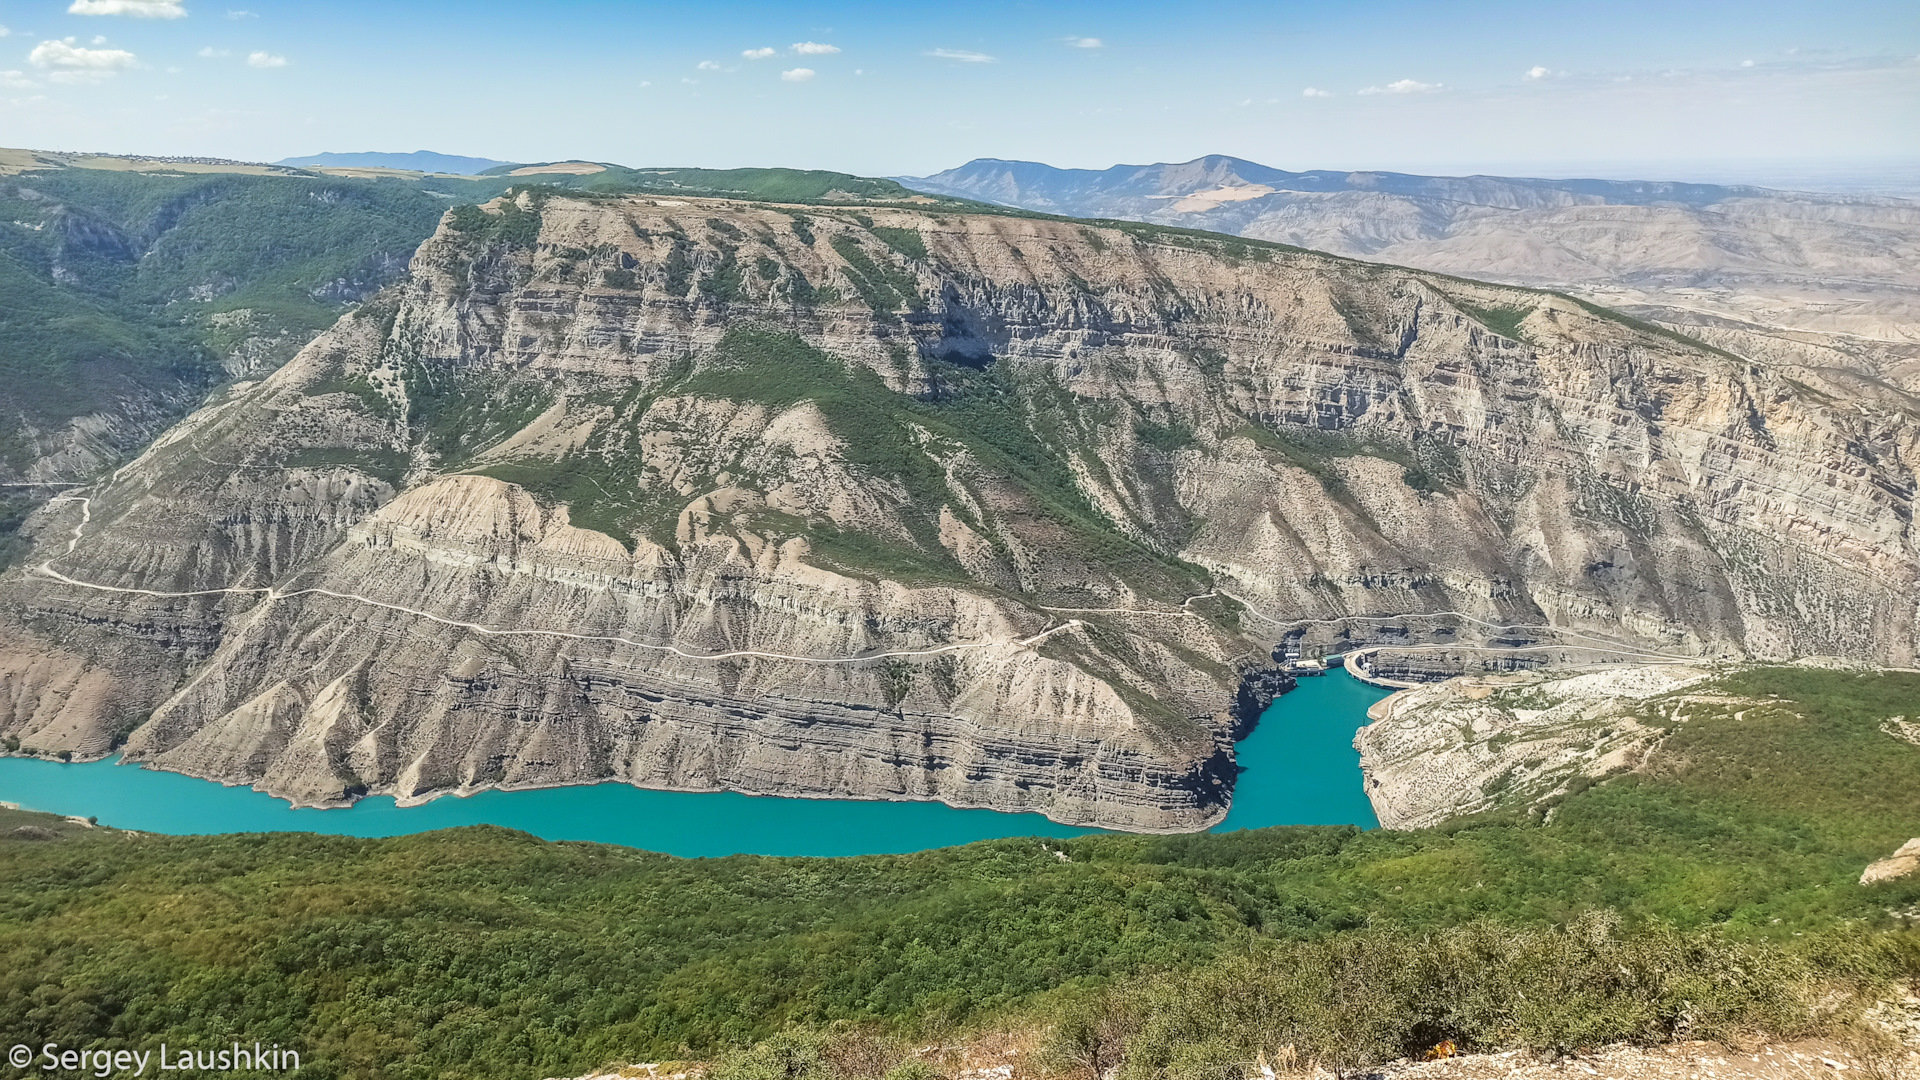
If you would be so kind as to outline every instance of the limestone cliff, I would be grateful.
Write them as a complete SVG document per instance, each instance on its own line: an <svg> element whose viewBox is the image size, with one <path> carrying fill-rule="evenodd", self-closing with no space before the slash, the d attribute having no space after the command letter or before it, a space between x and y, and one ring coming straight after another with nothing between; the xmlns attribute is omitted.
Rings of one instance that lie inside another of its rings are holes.
<svg viewBox="0 0 1920 1080"><path fill-rule="evenodd" d="M1438 685L1403 691L1376 704L1355 738L1368 794L1381 825L1397 829L1427 828L1459 816L1496 807L1527 807L1566 791L1571 782L1637 767L1664 732L1646 721L1651 712L1666 720L1703 701L1723 701L1680 693L1715 674L1704 666L1674 664L1593 671L1558 677L1529 673L1458 678Z"/></svg>
<svg viewBox="0 0 1920 1080"><path fill-rule="evenodd" d="M1908 663L1915 652L1914 411L1892 398L1859 404L1568 299L1197 233L895 208L837 209L532 193L448 215L400 284L352 314L274 374L210 403L107 482L54 504L34 522L34 565L0 582L0 731L28 750L98 755L123 742L129 759L255 786L303 802L615 779L654 787L946 800L1130 829L1201 829L1225 813L1240 677L1271 642L1462 641L1485 623L1528 641L1703 656L1833 654Z"/></svg>

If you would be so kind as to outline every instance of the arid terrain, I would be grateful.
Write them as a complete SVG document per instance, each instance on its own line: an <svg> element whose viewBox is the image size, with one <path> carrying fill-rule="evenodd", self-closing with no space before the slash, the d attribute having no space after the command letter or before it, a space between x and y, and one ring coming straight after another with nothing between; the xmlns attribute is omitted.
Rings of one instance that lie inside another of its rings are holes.
<svg viewBox="0 0 1920 1080"><path fill-rule="evenodd" d="M1385 263L1567 291L1699 338L1744 357L1812 372L1865 400L1920 393L1920 199L1655 181L1541 180L1494 176L1440 177L1371 172L1289 172L1217 154L1178 164L1067 171L1029 162L981 160L934 176L902 179L913 188L1053 213L1140 220L1244 235Z"/></svg>
<svg viewBox="0 0 1920 1080"><path fill-rule="evenodd" d="M27 526L36 548L5 580L0 731L32 752L126 757L315 804L609 779L670 788L943 800L1139 830L1196 830L1219 820L1231 795L1233 736L1265 700L1235 697L1276 640L1310 651L1425 642L1491 660L1842 656L1901 666L1916 653L1911 502L1920 444L1907 398L1863 405L1796 367L1742 358L1562 297L1206 235L941 210L808 208L717 200L526 194L448 213L407 274L265 378L232 386L101 483L63 494Z"/></svg>

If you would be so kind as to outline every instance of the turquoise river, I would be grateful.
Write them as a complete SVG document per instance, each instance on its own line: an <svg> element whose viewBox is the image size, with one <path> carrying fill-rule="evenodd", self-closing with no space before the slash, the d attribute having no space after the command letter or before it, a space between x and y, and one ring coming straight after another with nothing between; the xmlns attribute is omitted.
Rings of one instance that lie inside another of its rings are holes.
<svg viewBox="0 0 1920 1080"><path fill-rule="evenodd" d="M166 772L120 767L112 761L75 764L0 756L0 799L40 811L97 817L102 825L167 834L293 831L380 837L484 823L518 829L548 839L612 843L689 857L738 854L833 856L907 852L1008 836L1068 837L1096 831L1057 824L1037 814L954 808L939 803L787 798L645 790L615 783L437 798L423 805L400 809L391 797L369 797L346 809L297 809L263 793ZM1339 671L1306 680L1270 708L1238 750L1242 771L1230 813L1214 832L1286 824L1378 824L1363 790L1358 755L1351 743L1368 707L1388 693Z"/></svg>

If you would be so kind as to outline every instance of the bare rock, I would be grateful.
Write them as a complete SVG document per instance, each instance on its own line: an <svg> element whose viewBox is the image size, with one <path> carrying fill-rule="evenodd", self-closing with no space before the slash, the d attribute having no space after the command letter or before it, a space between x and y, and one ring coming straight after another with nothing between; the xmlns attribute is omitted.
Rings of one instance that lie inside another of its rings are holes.
<svg viewBox="0 0 1920 1080"><path fill-rule="evenodd" d="M98 757L123 737L127 759L260 788L304 804L617 780L653 787L946 801L1142 831L1202 829L1226 813L1243 657L1292 632L1325 644L1379 639L1463 649L1622 649L1677 657L1829 655L1910 664L1919 566L1909 523L1920 430L1907 406L1861 410L1764 366L1635 325L1563 297L1192 235L994 215L528 194L448 216L401 283L370 300L272 374L212 400L105 482L36 516L28 564L0 580L0 731L32 749ZM1541 733L1566 765L1594 757Z"/></svg>
<svg viewBox="0 0 1920 1080"><path fill-rule="evenodd" d="M1890 857L1870 864L1859 879L1862 886L1899 878L1920 870L1920 838L1915 838L1904 844Z"/></svg>

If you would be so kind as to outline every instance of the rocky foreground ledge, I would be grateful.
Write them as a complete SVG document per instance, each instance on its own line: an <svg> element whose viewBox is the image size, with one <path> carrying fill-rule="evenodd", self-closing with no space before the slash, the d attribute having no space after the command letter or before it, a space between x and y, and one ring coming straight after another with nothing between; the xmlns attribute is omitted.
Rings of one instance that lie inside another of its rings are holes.
<svg viewBox="0 0 1920 1080"><path fill-rule="evenodd" d="M1294 1059L1284 1047L1271 1057L1247 1063L1246 1075L1255 1080L1645 1080L1904 1080L1920 1072L1920 997L1885 1003L1864 1024L1836 1038L1769 1040L1761 1038L1736 1044L1690 1040L1655 1046L1618 1044L1557 1057L1515 1050L1489 1053L1457 1053L1447 1043L1434 1048L1425 1059L1404 1059L1373 1067L1335 1071ZM1083 1069L1077 1072L1050 1061L1032 1033L1000 1033L961 1043L918 1047L904 1062L890 1066L932 1080L1088 1080ZM571 1080L704 1080L712 1069L703 1062L674 1062L611 1066ZM881 1080L881 1071L834 1074L831 1080Z"/></svg>

